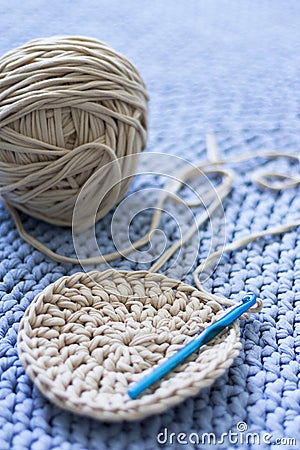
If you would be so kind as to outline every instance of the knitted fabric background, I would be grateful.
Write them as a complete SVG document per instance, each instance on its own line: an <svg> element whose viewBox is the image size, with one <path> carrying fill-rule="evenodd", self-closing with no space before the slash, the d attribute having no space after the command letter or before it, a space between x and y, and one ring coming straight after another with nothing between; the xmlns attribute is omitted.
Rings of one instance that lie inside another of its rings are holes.
<svg viewBox="0 0 300 450"><path fill-rule="evenodd" d="M213 292L239 300L241 292L251 290L260 294L264 304L262 312L241 323L243 349L231 368L209 388L167 412L136 423L102 423L66 412L48 402L38 391L25 373L18 358L16 343L19 323L26 309L37 293L60 276L73 273L81 268L52 261L20 239L8 211L0 202L0 450L104 450L173 448L300 448L300 391L299 384L300 340L300 238L296 229L283 235L259 240L235 253L225 255L204 287ZM214 131L222 155L268 150L300 152L300 4L296 1L197 1L107 1L12 0L0 2L0 54L34 38L59 34L87 35L102 40L130 59L141 72L150 93L150 130L147 151L157 151L181 156L193 162L205 157L205 133ZM227 243L241 235L300 218L299 188L289 189L281 193L263 190L252 184L250 174L258 165L252 162L236 167L239 172L233 191L223 204L227 220L226 233ZM214 445L171 442L170 434L215 433L217 438L229 431L236 432L238 422L244 422L248 432L273 435L269 441L277 444L221 443ZM58 252L68 255L72 242L70 232L22 215L27 230ZM150 212L136 217L131 228L131 237L136 240L150 225ZM114 247L107 235L111 218L111 213L99 223L102 252L110 251ZM210 239L208 226L201 229L198 262L208 254ZM176 239L178 231L169 216L163 216L160 226L170 241ZM141 265L124 258L111 263L114 268L137 270ZM130 191L157 184L155 179L136 177ZM184 272L185 258L198 242L193 238L181 254L182 264L174 276L181 278L180 269ZM269 162L267 166L279 172L292 170L289 162ZM167 442L158 443L157 435L167 429ZM295 438L298 444L284 445L284 438ZM191 271L183 280L192 284Z"/></svg>

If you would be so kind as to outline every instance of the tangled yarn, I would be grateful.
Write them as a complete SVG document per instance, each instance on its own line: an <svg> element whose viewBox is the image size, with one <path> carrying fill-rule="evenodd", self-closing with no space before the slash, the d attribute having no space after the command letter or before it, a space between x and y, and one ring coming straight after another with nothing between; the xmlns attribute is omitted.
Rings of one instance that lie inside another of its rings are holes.
<svg viewBox="0 0 300 450"><path fill-rule="evenodd" d="M33 216L58 225L71 226L72 216L78 194L82 187L96 173L86 203L102 199L97 212L97 221L123 196L129 185L130 177L134 171L134 156L129 162L121 160L123 156L140 154L146 143L148 97L144 83L135 67L126 59L103 43L93 39L78 37L54 37L34 40L4 55L0 60L0 192L6 203ZM110 162L114 163L116 185L112 186L107 171L98 171ZM82 221L86 212L82 210Z"/></svg>
<svg viewBox="0 0 300 450"><path fill-rule="evenodd" d="M229 367L240 350L239 327L237 321L203 350L193 355L183 364L162 380L156 389L136 400L131 400L127 393L128 387L179 349L213 321L225 313L214 295L163 275L144 271L133 272L108 270L104 272L77 273L59 279L38 295L27 310L21 322L18 337L18 350L21 361L28 375L51 401L68 410L100 419L113 421L134 420L163 411L189 397L198 393L200 389L209 385Z"/></svg>

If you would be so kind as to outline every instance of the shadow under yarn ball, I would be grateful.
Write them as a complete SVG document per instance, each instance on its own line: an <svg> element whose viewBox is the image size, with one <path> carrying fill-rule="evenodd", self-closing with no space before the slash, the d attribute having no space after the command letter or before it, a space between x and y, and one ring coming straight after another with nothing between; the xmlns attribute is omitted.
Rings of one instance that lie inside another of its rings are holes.
<svg viewBox="0 0 300 450"><path fill-rule="evenodd" d="M145 148L147 133L147 111L148 97L145 85L138 71L128 60L98 40L81 37L54 37L34 40L0 57L0 194L7 203L33 216L57 225L71 226L74 207L82 186L87 185L82 214L76 215L84 221L88 211L94 211L96 221L104 216L126 192L130 182L130 175L134 174L136 158L132 156L129 161L122 157L129 155L137 155ZM119 181L114 188L109 171L100 169L111 162L116 175L112 178ZM92 177L94 182L86 184Z"/></svg>

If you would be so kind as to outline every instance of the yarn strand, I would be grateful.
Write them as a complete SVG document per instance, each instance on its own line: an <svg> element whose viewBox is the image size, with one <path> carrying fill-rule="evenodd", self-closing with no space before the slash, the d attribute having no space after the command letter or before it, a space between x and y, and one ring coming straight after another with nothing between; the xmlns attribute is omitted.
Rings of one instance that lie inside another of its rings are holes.
<svg viewBox="0 0 300 450"><path fill-rule="evenodd" d="M156 272L161 268L183 244L187 242L218 208L223 200L229 195L234 182L235 174L233 170L224 166L243 162L254 159L263 159L288 158L299 162L299 156L294 154L267 152L262 154L244 155L226 160L222 159L216 160L201 161L193 168L180 175L177 182L172 181L166 184L164 191L154 207L154 211L149 229L145 235L124 249L122 249L122 256L129 254L133 249L137 249L149 242L151 234L157 227L161 217L163 204L170 195L176 202L180 201L175 195L180 189L183 182L201 172L207 175L213 173L223 176L223 181L216 189L207 195L216 197L200 216L195 223L183 237L172 245L151 267L149 271ZM50 249L28 233L25 230L19 215L15 208L8 203L4 201L11 214L20 235L26 242L56 261L66 263L94 264L113 261L121 256L118 251L93 257L79 259L58 254ZM281 234L300 225L300 219L290 223L257 232L233 242L212 254L195 269L195 282L200 289L198 274L206 269L209 264L221 256L223 252L235 250L246 245L255 240L270 235ZM260 171L253 174L252 180L260 186L273 190L283 190L300 185L300 178L277 173ZM194 207L201 205L201 199L193 202L184 202L187 207ZM211 146L215 145L210 137L207 142L208 156L211 152ZM265 181L272 178L285 179L279 184ZM212 154L217 154L215 149Z"/></svg>

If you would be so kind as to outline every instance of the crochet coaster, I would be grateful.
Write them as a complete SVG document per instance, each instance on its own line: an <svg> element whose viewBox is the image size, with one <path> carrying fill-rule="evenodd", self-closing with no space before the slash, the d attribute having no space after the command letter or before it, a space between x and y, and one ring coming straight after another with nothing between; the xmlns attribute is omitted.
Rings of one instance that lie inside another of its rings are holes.
<svg viewBox="0 0 300 450"><path fill-rule="evenodd" d="M209 344L193 355L139 399L131 400L127 393L128 387L169 357L212 322L224 314L224 310L213 295L160 274L144 271L133 272L109 270L102 272L78 273L60 278L37 296L26 311L20 325L18 337L18 350L20 359L28 375L46 397L64 409L103 420L115 421L139 419L163 411L189 397L197 394L201 388L208 386L228 368L240 350L239 327L237 321Z"/></svg>

